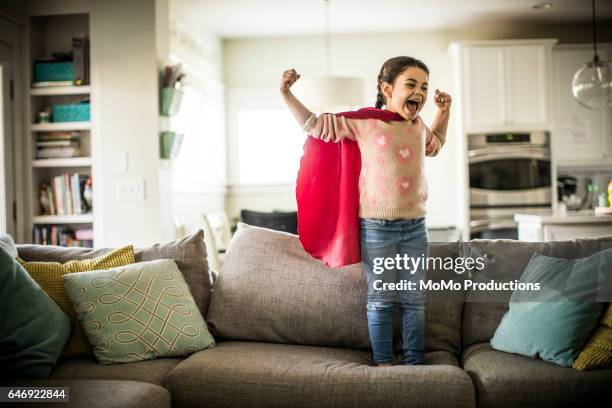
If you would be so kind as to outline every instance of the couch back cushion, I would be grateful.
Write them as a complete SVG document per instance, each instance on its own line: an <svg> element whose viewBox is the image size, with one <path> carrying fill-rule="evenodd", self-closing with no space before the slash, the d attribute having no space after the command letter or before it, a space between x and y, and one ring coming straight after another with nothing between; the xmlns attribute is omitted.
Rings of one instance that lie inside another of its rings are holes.
<svg viewBox="0 0 612 408"><path fill-rule="evenodd" d="M484 271L488 277L483 280L492 278L498 281L510 281L520 279L533 254L538 253L547 256L572 259L586 257L604 249L612 247L612 237L596 239L579 239L572 241L540 242L527 242L512 240L474 240L463 246L472 258L485 257L486 261ZM462 330L463 348L475 343L490 341L508 308L511 292L507 292L507 299L500 300L499 291L494 295L487 294L484 290L467 292L464 308Z"/></svg>
<svg viewBox="0 0 612 408"><path fill-rule="evenodd" d="M204 317L207 311L212 283L211 275L208 268L206 251L203 232L200 230L194 234L173 242L156 244L149 247L136 248L135 255L136 262L148 261L158 259L170 259L174 260L188 285L195 302ZM34 261L66 263L71 260L78 260L99 257L110 252L111 248L99 249L33 245L21 245L17 247L20 258L25 261Z"/></svg>
<svg viewBox="0 0 612 408"><path fill-rule="evenodd" d="M214 336L227 339L366 349L370 347L366 311L366 286L360 263L338 268L330 268L306 253L295 235L241 224L230 245L213 291L207 321ZM456 353L460 351L460 331L462 302L426 304L426 349L431 350L444 350ZM452 244L431 244L430 256L457 256Z"/></svg>

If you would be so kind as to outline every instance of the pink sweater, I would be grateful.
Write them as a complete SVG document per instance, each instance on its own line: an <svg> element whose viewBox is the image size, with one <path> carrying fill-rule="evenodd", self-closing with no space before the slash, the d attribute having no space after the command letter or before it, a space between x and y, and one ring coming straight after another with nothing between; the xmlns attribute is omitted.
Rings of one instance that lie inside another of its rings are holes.
<svg viewBox="0 0 612 408"><path fill-rule="evenodd" d="M338 142L345 138L358 142L362 163L359 181L360 204L359 217L364 218L386 219L388 220L417 218L426 214L427 186L424 170L424 161L426 146L430 144L434 148L430 156L436 156L446 140L437 132L432 132L419 117L414 121L405 120L387 121L376 119L353 119L326 113L318 116L312 114L303 125L303 129L313 137L329 142Z"/></svg>

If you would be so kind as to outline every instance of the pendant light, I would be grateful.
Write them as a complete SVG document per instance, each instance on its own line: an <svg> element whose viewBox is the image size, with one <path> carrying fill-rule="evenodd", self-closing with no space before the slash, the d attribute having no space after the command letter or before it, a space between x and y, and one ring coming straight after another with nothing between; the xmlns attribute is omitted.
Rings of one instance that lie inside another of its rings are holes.
<svg viewBox="0 0 612 408"><path fill-rule="evenodd" d="M326 77L314 78L303 77L296 84L296 92L308 107L316 111L323 112L336 112L362 106L364 102L363 91L363 82L361 78L332 76L330 74L330 23L329 0L324 0L325 14L325 67Z"/></svg>
<svg viewBox="0 0 612 408"><path fill-rule="evenodd" d="M590 109L604 109L612 106L612 81L608 62L600 59L597 53L596 18L595 9L595 0L592 0L592 15L593 43L594 53L593 60L587 62L575 73L572 83L572 92L577 101L584 106Z"/></svg>

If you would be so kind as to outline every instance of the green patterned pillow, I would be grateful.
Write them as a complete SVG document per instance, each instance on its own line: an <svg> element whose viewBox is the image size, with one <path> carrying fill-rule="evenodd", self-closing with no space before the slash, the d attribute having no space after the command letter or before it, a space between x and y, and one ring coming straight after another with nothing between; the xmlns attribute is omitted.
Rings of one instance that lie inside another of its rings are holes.
<svg viewBox="0 0 612 408"><path fill-rule="evenodd" d="M185 356L214 345L214 340L194 301L182 274L173 260L162 259L146 262L137 263L106 270L67 274L63 278L66 291L83 327L97 359L101 364L127 363L164 357Z"/></svg>

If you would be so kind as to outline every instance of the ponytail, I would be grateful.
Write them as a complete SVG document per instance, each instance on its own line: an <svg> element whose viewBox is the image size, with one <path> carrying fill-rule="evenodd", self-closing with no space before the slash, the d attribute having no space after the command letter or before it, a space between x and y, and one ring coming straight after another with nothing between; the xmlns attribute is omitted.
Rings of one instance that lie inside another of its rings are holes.
<svg viewBox="0 0 612 408"><path fill-rule="evenodd" d="M377 96L375 106L376 109L380 109L387 104L384 96L382 92L381 86L383 81L383 74L385 66L384 64L380 71L377 80Z"/></svg>

